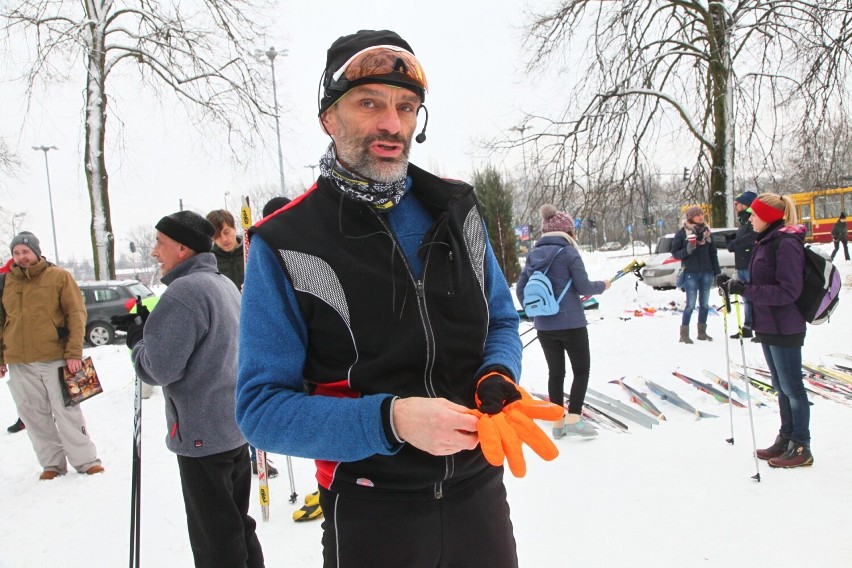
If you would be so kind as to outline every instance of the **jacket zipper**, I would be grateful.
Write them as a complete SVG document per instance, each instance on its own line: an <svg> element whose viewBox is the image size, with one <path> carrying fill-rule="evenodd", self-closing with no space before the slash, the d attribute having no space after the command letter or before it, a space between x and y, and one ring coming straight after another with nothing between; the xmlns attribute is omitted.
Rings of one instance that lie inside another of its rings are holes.
<svg viewBox="0 0 852 568"><path fill-rule="evenodd" d="M403 250L388 223L373 209L369 208L390 237L404 265L409 276L415 287L419 314L423 325L427 354L426 368L424 370L424 386L429 398L438 398L431 379L435 356L434 341L434 333L431 326L425 304L425 275L427 271L431 250L426 255L423 271L424 279L416 279ZM444 480L455 465L452 456L444 456L445 469ZM433 494L436 499L443 499L442 482L438 482L434 485Z"/></svg>

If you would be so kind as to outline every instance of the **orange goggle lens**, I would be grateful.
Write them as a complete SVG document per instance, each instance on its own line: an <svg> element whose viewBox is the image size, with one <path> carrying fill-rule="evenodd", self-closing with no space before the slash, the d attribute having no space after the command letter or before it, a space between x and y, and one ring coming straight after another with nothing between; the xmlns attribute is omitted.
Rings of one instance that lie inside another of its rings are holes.
<svg viewBox="0 0 852 568"><path fill-rule="evenodd" d="M349 83L370 77L388 75L395 73L403 76L414 84L428 92L428 84L422 67L414 55L407 51L395 46L378 46L363 50L352 57L333 75L332 80L337 81L344 77Z"/></svg>

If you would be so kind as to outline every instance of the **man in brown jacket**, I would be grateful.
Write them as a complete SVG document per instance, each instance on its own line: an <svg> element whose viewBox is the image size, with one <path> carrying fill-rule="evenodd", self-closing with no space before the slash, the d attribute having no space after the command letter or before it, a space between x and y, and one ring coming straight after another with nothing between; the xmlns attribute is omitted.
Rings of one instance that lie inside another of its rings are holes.
<svg viewBox="0 0 852 568"><path fill-rule="evenodd" d="M0 315L0 379L10 372L10 390L43 471L40 480L50 480L67 472L67 462L79 473L96 474L104 471L96 449L87 432L83 415L79 406L65 407L60 387L58 369L66 366L74 373L81 368L86 309L79 287L69 272L48 262L42 257L38 239L31 233L25 231L14 237L10 245L14 263L5 278Z"/></svg>

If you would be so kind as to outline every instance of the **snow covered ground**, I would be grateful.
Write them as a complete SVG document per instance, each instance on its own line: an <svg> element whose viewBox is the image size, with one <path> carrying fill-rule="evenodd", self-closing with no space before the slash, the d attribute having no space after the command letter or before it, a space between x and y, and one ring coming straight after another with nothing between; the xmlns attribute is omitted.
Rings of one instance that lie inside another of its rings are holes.
<svg viewBox="0 0 852 568"><path fill-rule="evenodd" d="M669 420L650 430L631 424L629 434L603 430L596 440L559 439L560 456L549 464L527 451L528 473L524 479L506 477L521 566L632 567L847 567L852 565L852 540L848 537L852 500L850 434L852 430L852 408L813 396L812 427L814 467L779 472L760 462L761 484L750 479L756 473L747 409L734 409L734 446L724 442L731 434L728 408L671 375L675 368L702 381L703 368L725 375L725 347L722 317L711 315L709 331L716 341L684 345L677 342L680 313L662 310L672 301L683 304L683 293L654 291L630 276L622 279L600 298L600 310L589 312L592 353L592 388L626 401L621 388L607 382L623 376L629 385L645 390L641 376L674 391L702 411L718 414L718 418L695 421L688 413L652 397ZM88 426L107 471L93 477L73 473L49 482L38 482L39 468L26 435L0 433L0 568L119 566L128 562L133 375L125 346L119 344L86 350L98 367L106 392L83 404ZM163 396L158 390L143 406L142 564L150 567L192 566L176 462L164 445ZM272 518L258 527L268 566L321 566L320 521L298 524L291 521L290 491L284 456L271 456L282 475L271 480ZM831 362L830 353L851 353L849 328L852 317L852 289L844 287L840 306L829 324L809 328L804 350L805 360ZM546 366L537 341L525 348L522 384L529 389L546 393ZM594 278L609 277L630 259L618 253L586 253L586 266ZM779 420L775 409L754 409L754 427L759 448L773 442ZM299 500L315 488L312 461L292 459ZM0 426L14 423L16 412L7 387L0 388ZM763 366L759 344L744 344L747 363ZM729 342L732 361L741 361L739 343ZM634 316L633 311L645 307L657 308L656 315ZM852 263L837 263L845 278L852 277ZM259 505L253 501L252 515L260 520Z"/></svg>

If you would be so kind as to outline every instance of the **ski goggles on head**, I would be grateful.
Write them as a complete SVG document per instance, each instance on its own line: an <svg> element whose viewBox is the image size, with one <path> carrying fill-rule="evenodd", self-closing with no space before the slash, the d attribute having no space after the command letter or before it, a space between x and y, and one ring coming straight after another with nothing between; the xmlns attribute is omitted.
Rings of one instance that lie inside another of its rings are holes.
<svg viewBox="0 0 852 568"><path fill-rule="evenodd" d="M412 88L423 100L428 89L427 79L421 65L415 56L405 49L391 45L380 45L367 48L358 52L351 57L332 75L329 89L340 91L344 91L361 84L374 82Z"/></svg>

